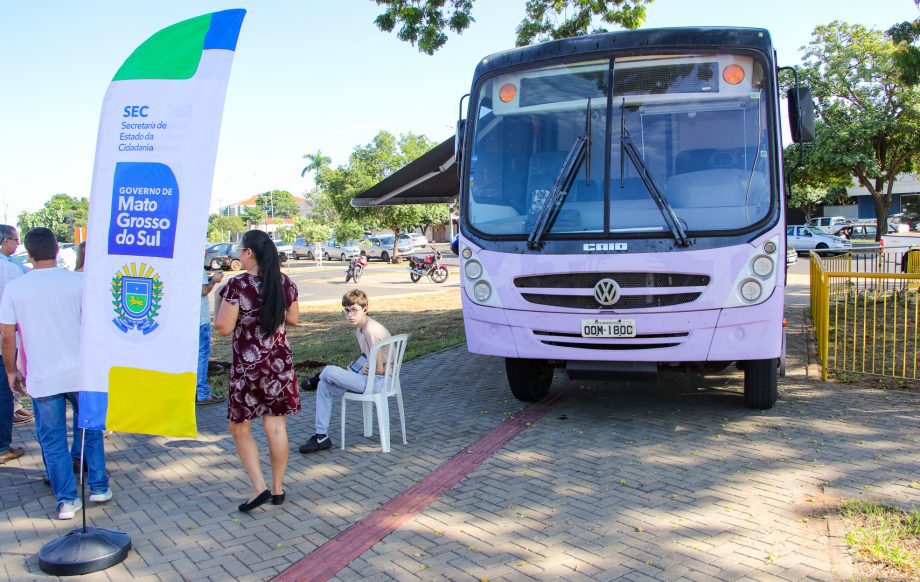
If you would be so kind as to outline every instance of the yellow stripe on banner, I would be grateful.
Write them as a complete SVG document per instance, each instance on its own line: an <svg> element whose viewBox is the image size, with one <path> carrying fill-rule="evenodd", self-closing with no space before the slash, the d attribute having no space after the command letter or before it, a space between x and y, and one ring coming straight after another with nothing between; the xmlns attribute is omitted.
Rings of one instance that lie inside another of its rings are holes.
<svg viewBox="0 0 920 582"><path fill-rule="evenodd" d="M178 437L197 437L195 409L196 372L190 372L175 374L136 368L115 366L110 369L109 376L108 405L106 428L115 431Z"/></svg>

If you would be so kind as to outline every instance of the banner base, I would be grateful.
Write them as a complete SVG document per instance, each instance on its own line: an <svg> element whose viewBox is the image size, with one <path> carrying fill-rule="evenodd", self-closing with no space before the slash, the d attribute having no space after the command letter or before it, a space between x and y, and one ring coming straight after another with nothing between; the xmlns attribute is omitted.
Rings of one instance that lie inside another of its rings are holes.
<svg viewBox="0 0 920 582"><path fill-rule="evenodd" d="M129 535L122 532L93 527L87 527L74 530L44 545L38 553L40 569L46 573L59 576L67 576L85 574L106 569L123 561L131 548L131 540Z"/></svg>

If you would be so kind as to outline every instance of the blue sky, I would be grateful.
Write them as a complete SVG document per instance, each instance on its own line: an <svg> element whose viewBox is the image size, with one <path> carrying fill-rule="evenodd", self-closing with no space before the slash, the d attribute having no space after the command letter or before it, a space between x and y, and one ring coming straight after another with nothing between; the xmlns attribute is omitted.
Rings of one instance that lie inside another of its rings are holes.
<svg viewBox="0 0 920 582"><path fill-rule="evenodd" d="M468 92L474 67L486 55L513 47L515 27L524 13L524 0L476 0L473 14L476 21L462 36L452 35L446 46L431 57L375 27L372 20L381 10L372 0L270 0L229 2L216 0L137 2L48 0L4 3L0 35L0 220L13 223L20 210L36 210L54 193L89 196L101 100L114 73L134 48L156 31L179 21L213 11L242 7L247 9L227 94L212 197L212 209L269 189L286 189L298 195L313 186L311 180L300 178L304 154L321 149L336 165L345 163L354 146L368 143L378 131L422 133L439 142L452 134L460 96ZM815 26L837 19L880 29L919 16L913 0L781 0L740 2L729 0L657 0L648 7L646 27L713 25L764 27L770 31L782 65L797 64Z"/></svg>

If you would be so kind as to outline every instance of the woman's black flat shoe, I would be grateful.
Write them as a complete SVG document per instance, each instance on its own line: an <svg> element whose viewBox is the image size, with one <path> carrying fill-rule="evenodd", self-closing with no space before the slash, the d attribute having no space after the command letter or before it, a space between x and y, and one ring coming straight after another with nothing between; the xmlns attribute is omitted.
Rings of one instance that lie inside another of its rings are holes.
<svg viewBox="0 0 920 582"><path fill-rule="evenodd" d="M269 489L266 489L253 500L240 504L238 508L240 512L248 512L272 499L273 497Z"/></svg>
<svg viewBox="0 0 920 582"><path fill-rule="evenodd" d="M279 505L283 504L286 498L286 492L282 492L281 494L276 494L278 495L273 494L272 497L272 504L275 505Z"/></svg>

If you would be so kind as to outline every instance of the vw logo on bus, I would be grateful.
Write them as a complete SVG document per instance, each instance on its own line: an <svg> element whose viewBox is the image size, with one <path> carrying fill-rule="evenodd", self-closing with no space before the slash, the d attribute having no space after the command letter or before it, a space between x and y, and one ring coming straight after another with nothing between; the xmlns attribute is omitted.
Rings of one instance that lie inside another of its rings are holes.
<svg viewBox="0 0 920 582"><path fill-rule="evenodd" d="M594 288L594 296L598 303L605 306L613 305L618 301L620 294L620 288L616 281L609 278L604 278L597 282Z"/></svg>

